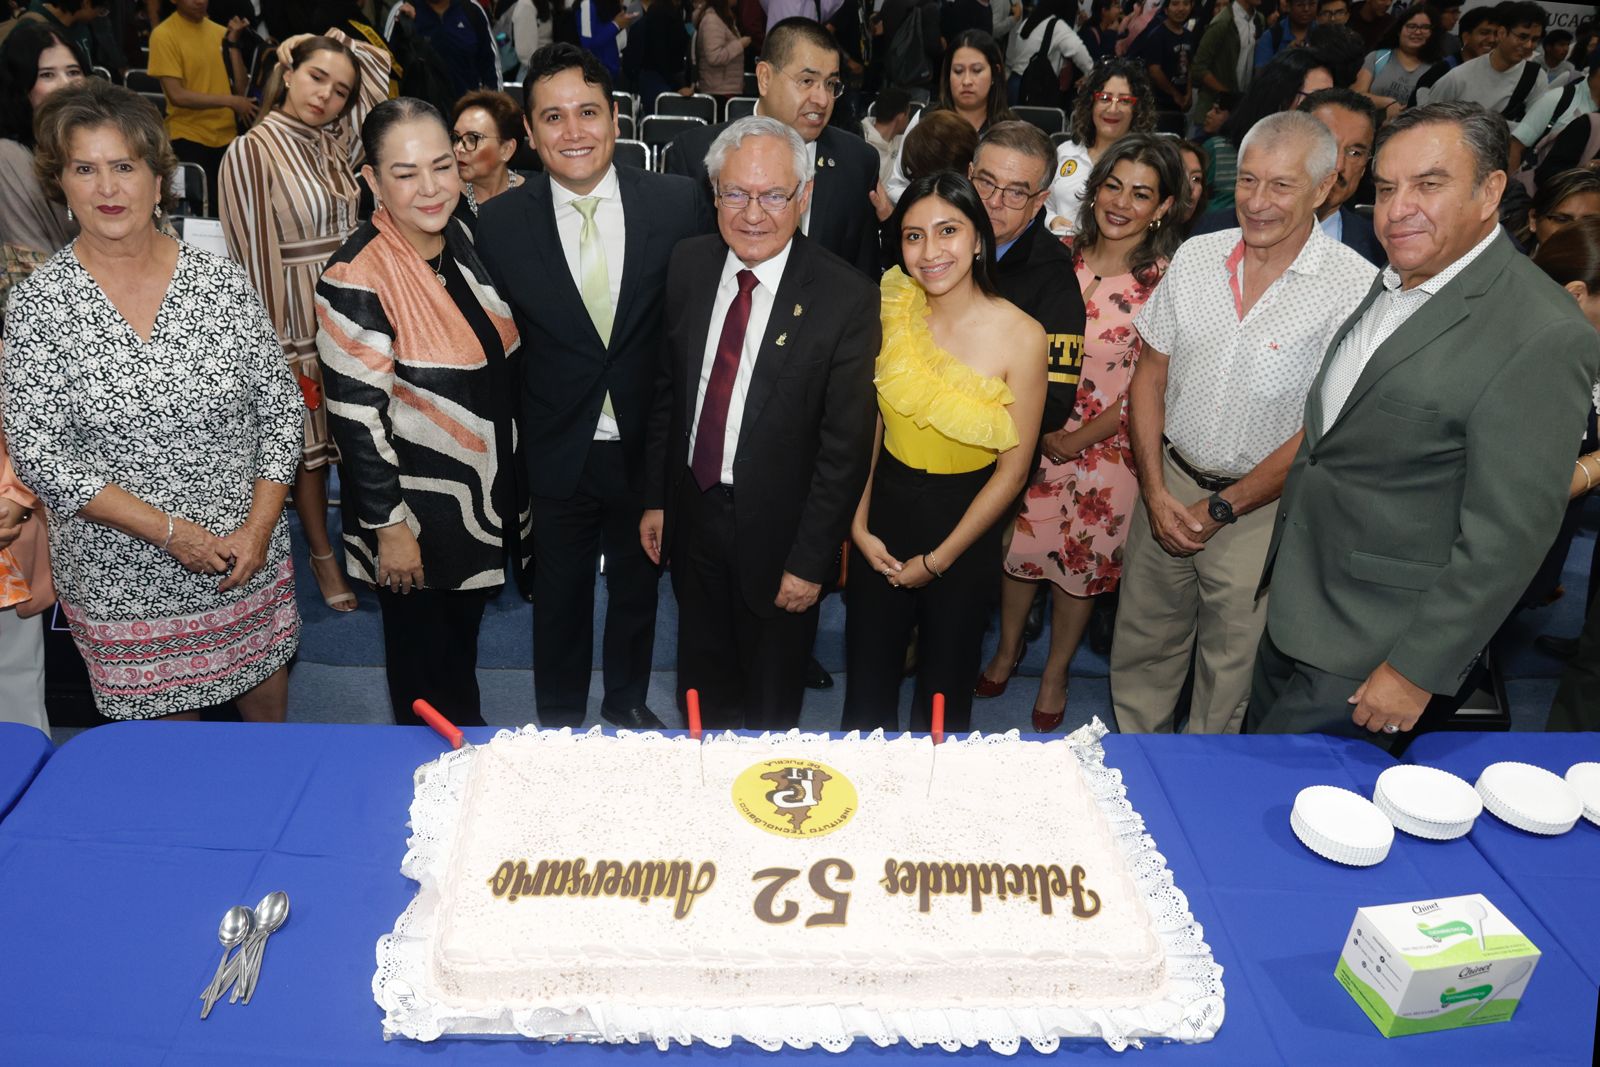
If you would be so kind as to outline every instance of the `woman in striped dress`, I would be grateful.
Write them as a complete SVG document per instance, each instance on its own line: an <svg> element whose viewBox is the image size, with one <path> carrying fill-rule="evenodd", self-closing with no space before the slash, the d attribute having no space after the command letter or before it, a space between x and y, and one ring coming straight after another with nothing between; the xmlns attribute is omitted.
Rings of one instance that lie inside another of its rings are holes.
<svg viewBox="0 0 1600 1067"><path fill-rule="evenodd" d="M361 153L356 131L369 110L387 97L389 58L379 49L330 28L325 36L299 35L278 47L278 67L269 83L258 123L230 146L220 170L220 216L231 256L242 264L266 306L305 399L304 451L294 487L294 501L310 552L312 572L329 608L353 612L357 600L334 557L326 520L327 466L339 458L329 433L321 396L321 377L315 347L315 286L324 264L358 225L359 188L353 171Z"/></svg>

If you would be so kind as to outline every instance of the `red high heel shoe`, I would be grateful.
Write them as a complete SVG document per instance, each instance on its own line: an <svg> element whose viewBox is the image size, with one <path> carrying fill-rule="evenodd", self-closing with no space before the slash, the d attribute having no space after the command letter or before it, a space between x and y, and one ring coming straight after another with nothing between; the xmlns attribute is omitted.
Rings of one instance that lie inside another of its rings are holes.
<svg viewBox="0 0 1600 1067"><path fill-rule="evenodd" d="M975 697L985 699L1000 697L1006 690L1010 679L1015 673L1027 650L1027 641L1020 644L1018 653L1005 679L998 682L993 681L980 671L980 675L975 683L973 692Z"/></svg>
<svg viewBox="0 0 1600 1067"><path fill-rule="evenodd" d="M1052 713L1044 711L1036 706L1033 710L1032 717L1032 724L1035 732L1043 734L1052 733L1058 729L1064 720L1066 704L1064 700L1061 712Z"/></svg>

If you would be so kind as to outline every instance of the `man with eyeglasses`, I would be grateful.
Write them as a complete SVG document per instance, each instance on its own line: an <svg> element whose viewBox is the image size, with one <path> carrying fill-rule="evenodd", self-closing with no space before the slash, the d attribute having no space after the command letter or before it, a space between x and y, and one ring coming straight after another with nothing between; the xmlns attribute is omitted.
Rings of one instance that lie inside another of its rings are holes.
<svg viewBox="0 0 1600 1067"><path fill-rule="evenodd" d="M687 689L698 689L706 727L787 730L797 725L822 588L837 575L838 554L869 474L876 421L873 370L881 339L878 287L799 230L814 187L806 144L791 126L774 118L754 116L731 123L712 143L705 164L716 201L719 235L686 239L674 252L666 281L664 379L651 420L646 508L638 523L639 542L652 560L670 563L679 614L677 690L681 702Z"/></svg>
<svg viewBox="0 0 1600 1067"><path fill-rule="evenodd" d="M1317 20L1317 0L1290 0L1287 14L1283 16L1266 32L1262 34L1257 42L1254 63L1257 69L1262 68L1284 49L1292 47L1304 47L1311 27Z"/></svg>
<svg viewBox="0 0 1600 1067"><path fill-rule="evenodd" d="M756 70L759 98L755 114L777 119L794 129L802 138L810 164L815 168L814 194L799 220L800 232L850 262L874 279L879 272L876 216L869 197L878 182L878 154L860 137L829 125L836 99L844 93L839 46L825 28L809 18L784 19L768 31ZM691 129L676 138L666 152L666 171L691 177L704 187L707 177L705 158L712 143L730 124Z"/></svg>
<svg viewBox="0 0 1600 1067"><path fill-rule="evenodd" d="M539 48L530 58L523 120L544 171L484 203L476 232L477 249L511 311L522 340L519 432L525 448L531 505L534 687L538 722L546 727L579 726L586 717L593 666L594 582L603 554L608 598L604 633L602 719L618 727L653 728L663 725L645 704L652 663L659 571L638 545L637 524L643 505L647 433L662 355L662 316L669 257L678 241L712 228L705 196L689 181L612 163L617 130L609 73L598 58L570 43Z"/></svg>
<svg viewBox="0 0 1600 1067"><path fill-rule="evenodd" d="M1429 90L1418 89L1418 100L1424 104L1460 101L1476 103L1488 110L1502 115L1510 126L1520 122L1529 103L1546 85L1544 71L1532 58L1542 39L1549 17L1540 5L1528 0L1496 7L1491 18L1505 29L1491 51L1479 58L1464 62L1446 74Z"/></svg>

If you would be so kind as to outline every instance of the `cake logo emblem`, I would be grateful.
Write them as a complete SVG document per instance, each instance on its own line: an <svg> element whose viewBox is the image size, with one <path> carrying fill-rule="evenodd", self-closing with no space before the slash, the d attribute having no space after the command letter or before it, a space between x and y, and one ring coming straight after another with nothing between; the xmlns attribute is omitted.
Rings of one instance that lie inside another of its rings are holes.
<svg viewBox="0 0 1600 1067"><path fill-rule="evenodd" d="M739 774L733 783L732 800L739 814L756 826L777 836L796 838L820 837L839 829L852 819L858 805L858 796L852 783L836 769L812 760L780 758L761 761Z"/></svg>

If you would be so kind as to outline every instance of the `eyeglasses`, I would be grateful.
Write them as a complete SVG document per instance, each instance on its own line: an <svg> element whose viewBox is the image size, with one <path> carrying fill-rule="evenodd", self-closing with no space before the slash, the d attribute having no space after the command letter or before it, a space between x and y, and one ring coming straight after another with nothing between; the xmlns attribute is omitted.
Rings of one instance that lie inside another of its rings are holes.
<svg viewBox="0 0 1600 1067"><path fill-rule="evenodd" d="M834 99L840 98L846 89L842 80L837 77L823 79L814 74L806 73L797 76L776 68L804 91L809 93L820 85L827 90Z"/></svg>
<svg viewBox="0 0 1600 1067"><path fill-rule="evenodd" d="M736 211L743 211L754 199L768 214L775 214L784 210L799 194L804 183L796 185L793 191L786 193L779 190L771 190L754 195L742 190L718 190L716 194L718 206Z"/></svg>
<svg viewBox="0 0 1600 1067"><path fill-rule="evenodd" d="M1419 24L1405 24L1402 29L1408 32L1414 32L1427 33L1432 31L1432 23L1423 23Z"/></svg>
<svg viewBox="0 0 1600 1067"><path fill-rule="evenodd" d="M472 131L464 133L451 132L450 141L452 147L464 147L467 152L476 152L485 140L499 141L504 139Z"/></svg>
<svg viewBox="0 0 1600 1067"><path fill-rule="evenodd" d="M971 182L982 200L988 201L997 191L1000 195L1000 201L1006 208L1017 209L1023 208L1029 199L1038 194L1018 186L1001 186L983 176L974 176Z"/></svg>
<svg viewBox="0 0 1600 1067"><path fill-rule="evenodd" d="M1114 102L1127 106L1132 106L1138 103L1140 98L1136 95L1124 94L1115 94L1103 91L1099 91L1092 94L1093 99L1096 103L1107 104Z"/></svg>

